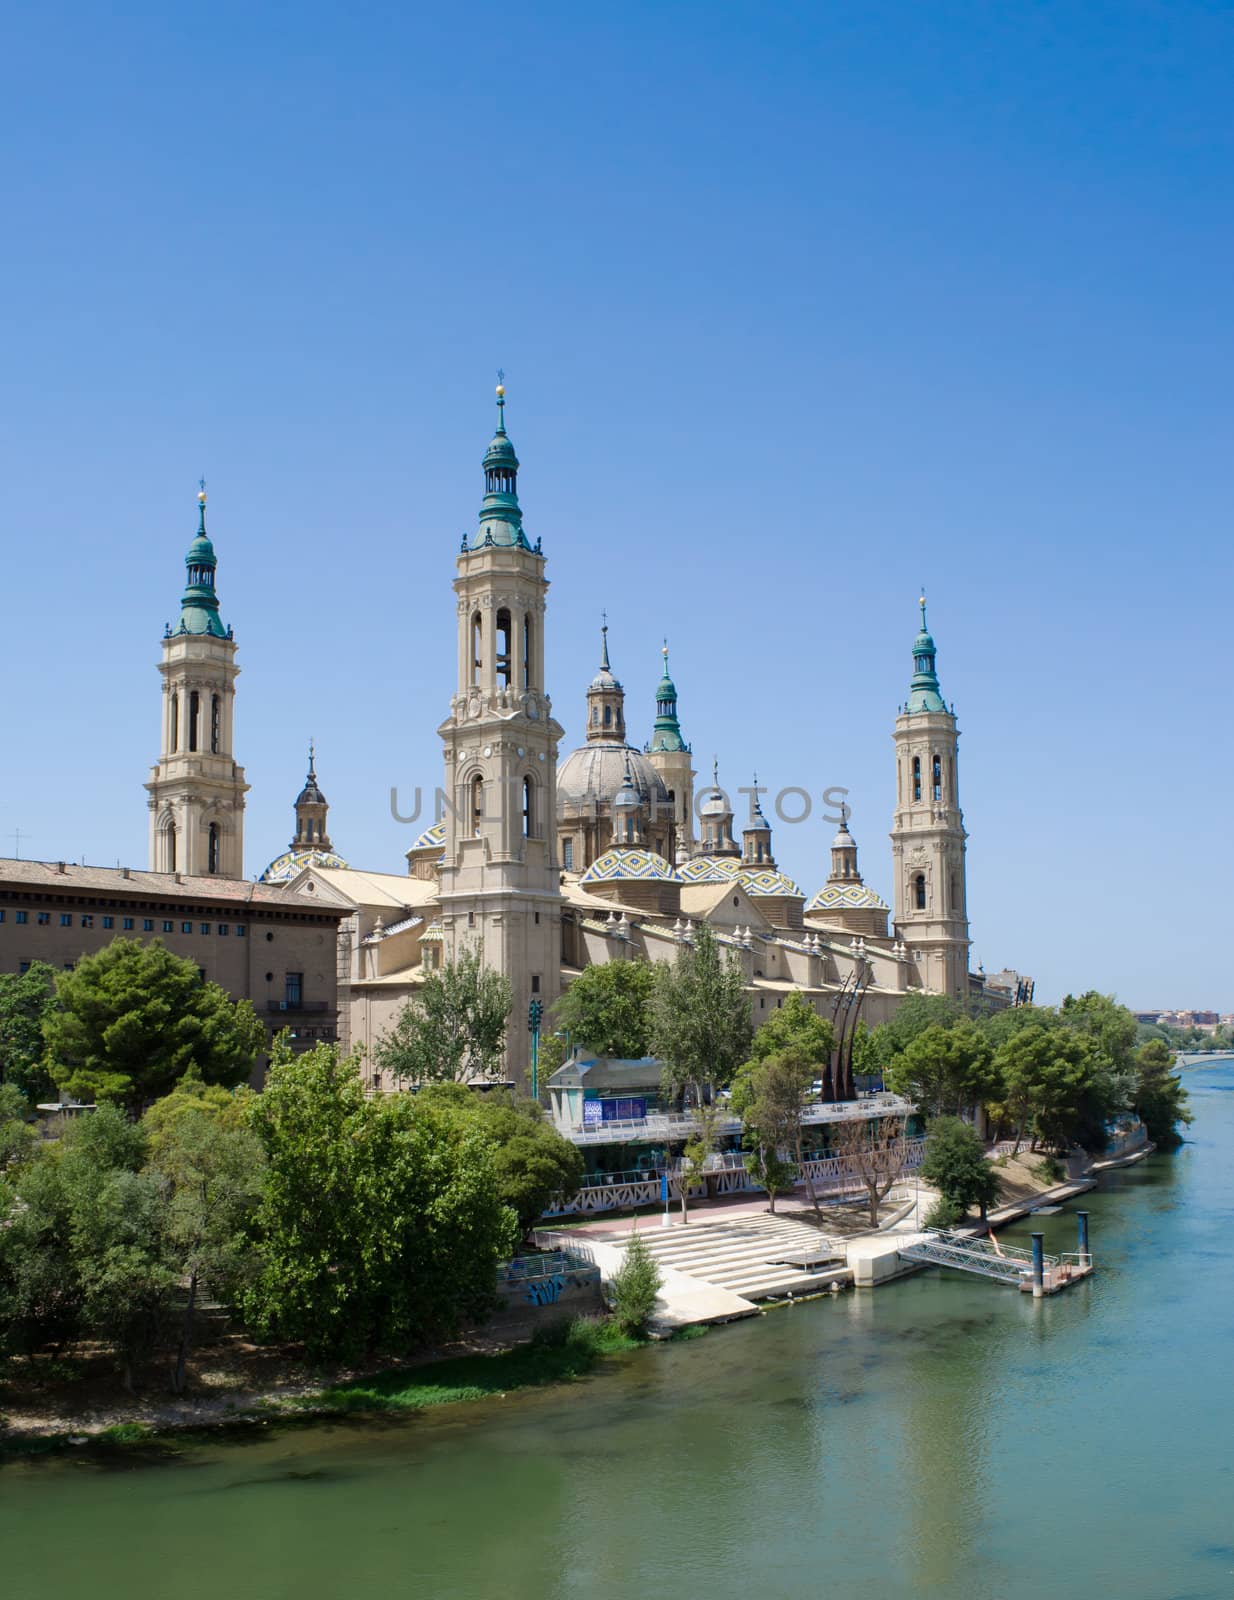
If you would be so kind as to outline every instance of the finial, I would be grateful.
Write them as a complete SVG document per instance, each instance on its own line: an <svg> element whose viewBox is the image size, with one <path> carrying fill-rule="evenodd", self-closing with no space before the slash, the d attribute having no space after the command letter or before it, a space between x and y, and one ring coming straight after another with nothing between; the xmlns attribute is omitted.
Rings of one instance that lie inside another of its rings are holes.
<svg viewBox="0 0 1234 1600"><path fill-rule="evenodd" d="M496 388L497 403L499 412L498 433L504 433L504 410L505 398L504 369L498 369L497 374L498 382Z"/></svg>
<svg viewBox="0 0 1234 1600"><path fill-rule="evenodd" d="M921 613L922 631L927 631L926 626L926 599L925 588L923 584L921 591L919 602Z"/></svg>
<svg viewBox="0 0 1234 1600"><path fill-rule="evenodd" d="M718 756L713 756L713 785L718 791Z"/></svg>
<svg viewBox="0 0 1234 1600"><path fill-rule="evenodd" d="M315 743L311 735L309 747L309 777L315 777Z"/></svg>
<svg viewBox="0 0 1234 1600"><path fill-rule="evenodd" d="M205 508L207 500L206 489L206 481L203 476L199 481L199 492L198 496L199 510L199 533L205 534Z"/></svg>
<svg viewBox="0 0 1234 1600"><path fill-rule="evenodd" d="M607 639L608 628L607 621L607 612L605 608L602 612L602 653L601 664L602 670L609 671L610 667Z"/></svg>

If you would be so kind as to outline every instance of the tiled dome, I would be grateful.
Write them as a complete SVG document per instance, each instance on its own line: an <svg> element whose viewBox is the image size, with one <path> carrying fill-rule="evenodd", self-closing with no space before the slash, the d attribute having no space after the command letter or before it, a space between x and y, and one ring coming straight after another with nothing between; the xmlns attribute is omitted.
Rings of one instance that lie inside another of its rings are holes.
<svg viewBox="0 0 1234 1600"><path fill-rule="evenodd" d="M427 828L417 839L411 847L413 851L435 847L439 848L444 844L446 835L446 822L442 820Z"/></svg>
<svg viewBox="0 0 1234 1600"><path fill-rule="evenodd" d="M804 893L794 880L781 872L767 869L747 869L740 871L740 879L747 892L753 897L792 897L804 899Z"/></svg>
<svg viewBox="0 0 1234 1600"><path fill-rule="evenodd" d="M580 881L583 886L623 880L661 881L677 881L677 875L667 861L657 854L642 849L617 847L605 852L584 872Z"/></svg>
<svg viewBox="0 0 1234 1600"><path fill-rule="evenodd" d="M260 881L267 884L288 883L307 867L346 868L347 864L342 858L332 852L310 848L287 851L273 860L261 875Z"/></svg>
<svg viewBox="0 0 1234 1600"><path fill-rule="evenodd" d="M825 886L810 901L806 908L806 912L845 909L869 909L886 912L890 909L877 893L863 884Z"/></svg>
<svg viewBox="0 0 1234 1600"><path fill-rule="evenodd" d="M686 861L679 869L679 876L684 883L716 883L730 881L738 877L741 872L741 862L734 858L699 856Z"/></svg>

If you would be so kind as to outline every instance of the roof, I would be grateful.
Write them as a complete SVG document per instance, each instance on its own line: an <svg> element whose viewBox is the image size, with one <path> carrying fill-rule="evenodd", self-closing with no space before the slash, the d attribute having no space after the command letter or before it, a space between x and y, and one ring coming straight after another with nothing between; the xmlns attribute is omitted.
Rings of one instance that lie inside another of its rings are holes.
<svg viewBox="0 0 1234 1600"><path fill-rule="evenodd" d="M647 801L653 796L666 817L672 814L665 784L645 754L616 740L591 742L573 751L558 768L556 788L558 804L573 805L588 802L609 805L625 783L627 767L641 801Z"/></svg>
<svg viewBox="0 0 1234 1600"><path fill-rule="evenodd" d="M433 824L421 833L407 853L435 848L439 850L445 842L446 834L446 824L444 819Z"/></svg>
<svg viewBox="0 0 1234 1600"><path fill-rule="evenodd" d="M335 915L335 908L306 900L306 896L283 886L240 879L151 872L133 868L85 866L69 863L51 863L0 857L0 888L65 893L109 894L140 897L158 896L181 902L190 899L303 912L308 910Z"/></svg>
<svg viewBox="0 0 1234 1600"><path fill-rule="evenodd" d="M741 862L735 858L708 856L698 856L687 861L678 869L680 878L687 883L713 883L733 881L741 872Z"/></svg>
<svg viewBox="0 0 1234 1600"><path fill-rule="evenodd" d="M826 885L811 899L806 907L807 912L841 909L871 909L885 911L890 909L877 893L863 884L846 884L842 885Z"/></svg>
<svg viewBox="0 0 1234 1600"><path fill-rule="evenodd" d="M315 866L346 869L347 863L334 852L309 847L287 850L271 862L261 875L261 881L267 883L289 883L307 867Z"/></svg>
<svg viewBox="0 0 1234 1600"><path fill-rule="evenodd" d="M619 847L605 852L584 872L580 881L583 886L593 883L626 880L678 881L675 871L664 858L655 853L637 848Z"/></svg>
<svg viewBox="0 0 1234 1600"><path fill-rule="evenodd" d="M630 1091L639 1088L659 1089L663 1068L660 1059L649 1057L632 1060L626 1059L576 1056L563 1064L549 1079L550 1087L581 1087L594 1090L611 1088Z"/></svg>
<svg viewBox="0 0 1234 1600"><path fill-rule="evenodd" d="M794 880L779 871L747 868L741 871L740 880L750 895L757 897L774 897L778 896L804 898L804 893Z"/></svg>
<svg viewBox="0 0 1234 1600"><path fill-rule="evenodd" d="M401 910L414 906L423 906L436 901L438 891L435 883L405 875L374 872L346 867L333 868L314 865L307 870L340 896L354 904L375 907L395 907Z"/></svg>

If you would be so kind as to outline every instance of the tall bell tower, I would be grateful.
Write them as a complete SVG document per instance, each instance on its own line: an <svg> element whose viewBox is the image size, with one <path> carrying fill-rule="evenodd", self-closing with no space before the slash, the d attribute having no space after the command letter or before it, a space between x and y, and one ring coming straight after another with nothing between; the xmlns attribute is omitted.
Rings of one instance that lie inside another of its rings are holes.
<svg viewBox="0 0 1234 1600"><path fill-rule="evenodd" d="M678 861L683 861L694 853L694 772L690 746L684 739L679 722L677 689L669 671L668 645L665 639L662 650L662 675L656 691L656 716L651 739L645 747L648 758L669 791L672 803Z"/></svg>
<svg viewBox="0 0 1234 1600"><path fill-rule="evenodd" d="M925 595L920 599L921 626L913 647L914 667L909 696L896 718L897 806L891 835L895 878L894 927L916 961L919 980L929 990L963 998L968 994L969 929L966 906L966 834L959 802L957 760L958 734L954 709L948 709L939 691L935 642L927 629Z"/></svg>
<svg viewBox="0 0 1234 1600"><path fill-rule="evenodd" d="M232 630L221 623L215 586L216 554L206 531L206 495L203 481L199 495L199 526L185 559L187 579L178 626L165 629L161 667L163 704L161 754L146 785L150 818L150 870L238 878L244 875L243 846L244 798L249 786L232 753L236 647Z"/></svg>
<svg viewBox="0 0 1234 1600"><path fill-rule="evenodd" d="M544 683L545 557L525 536L517 493L518 458L504 426L505 389L498 384L498 427L482 461L486 487L476 532L463 537L455 582L458 628L457 685L448 716L438 730L443 742L447 807L445 850L439 878L439 899L445 946L452 957L477 947L486 965L505 973L513 989L513 1006L507 1030L506 1069L513 1081L524 1082L529 1074L528 1006L534 997L548 1009L560 991L561 905L556 829L556 760L562 728L554 721Z"/></svg>

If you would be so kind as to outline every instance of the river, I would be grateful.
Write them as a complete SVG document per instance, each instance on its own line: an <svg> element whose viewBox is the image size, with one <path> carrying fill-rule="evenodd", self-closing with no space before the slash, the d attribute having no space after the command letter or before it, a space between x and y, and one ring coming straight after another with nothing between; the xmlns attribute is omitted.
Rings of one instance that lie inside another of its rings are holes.
<svg viewBox="0 0 1234 1600"><path fill-rule="evenodd" d="M1122 1600L1226 1600L1234 1593L1234 1444L1229 1362L1234 1321L1234 1063L1186 1075L1197 1119L1184 1149L1108 1176L1086 1201L1098 1271L1093 1279L1045 1302L983 1281L929 1271L882 1289L776 1311L689 1342L642 1350L579 1384L385 1422L327 1424L187 1447L171 1459L106 1466L84 1456L13 1464L0 1471L0 1590L7 1600L206 1600L410 1596L431 1600L701 1600L937 1596L960 1600L1109 1596ZM1074 1247L1071 1208L1041 1221L1049 1250ZM1027 1224L1004 1234L1027 1243Z"/></svg>

